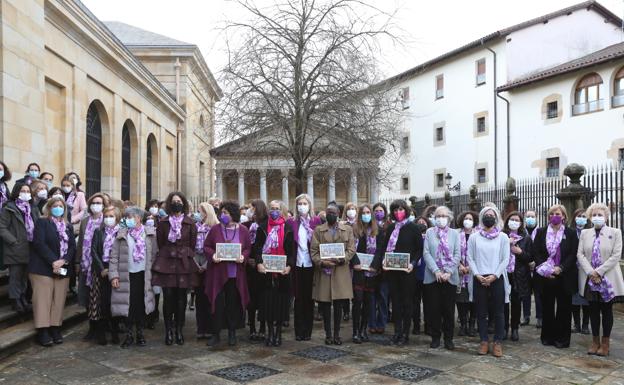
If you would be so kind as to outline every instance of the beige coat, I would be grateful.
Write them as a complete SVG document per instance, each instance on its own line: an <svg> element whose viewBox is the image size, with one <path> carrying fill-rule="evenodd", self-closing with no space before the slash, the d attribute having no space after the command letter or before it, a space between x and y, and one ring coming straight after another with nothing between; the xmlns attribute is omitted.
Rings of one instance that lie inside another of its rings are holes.
<svg viewBox="0 0 624 385"><path fill-rule="evenodd" d="M601 276L606 278L613 285L615 296L624 296L624 281L619 262L620 262L622 250L622 234L620 230L611 227L605 226L600 233L600 248L602 263L599 267L595 269ZM594 269L591 264L592 252L596 231L592 228L583 230L580 236L577 257L580 266L579 271L579 294L583 297L587 277Z"/></svg>
<svg viewBox="0 0 624 385"><path fill-rule="evenodd" d="M313 299L320 302L328 302L341 299L353 299L352 279L349 266L349 262L355 254L355 242L352 228L349 225L339 224L335 235L333 238L327 224L316 226L311 243L310 248L311 258L315 266L314 276ZM326 243L344 243L345 247L345 255L346 259L344 264L332 267L332 275L325 274L321 266L320 251L319 245Z"/></svg>
<svg viewBox="0 0 624 385"><path fill-rule="evenodd" d="M113 317L118 316L128 316L130 301L130 288L128 255L127 229L120 229L111 249L108 276L109 280L119 279L120 286L117 290L113 288L111 294L111 312ZM144 293L145 311L147 315L155 309L155 301L151 283L151 269L157 249L156 234L154 228L145 226L146 240L146 254L144 284Z"/></svg>

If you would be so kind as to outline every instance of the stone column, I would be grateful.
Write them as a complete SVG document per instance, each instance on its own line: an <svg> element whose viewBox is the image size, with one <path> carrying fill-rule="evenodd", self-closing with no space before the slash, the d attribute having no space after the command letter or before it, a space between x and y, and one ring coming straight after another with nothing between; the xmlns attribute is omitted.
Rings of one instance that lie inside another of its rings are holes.
<svg viewBox="0 0 624 385"><path fill-rule="evenodd" d="M221 199L224 199L223 192L223 170L217 168L216 173L216 196Z"/></svg>
<svg viewBox="0 0 624 385"><path fill-rule="evenodd" d="M580 184L580 179L585 173L585 168L581 165L574 163L567 166L564 170L564 175L570 179L569 185L561 189L556 196L564 207L566 208L568 215L572 215L575 210L581 208L585 208L589 206L595 194L588 188Z"/></svg>
<svg viewBox="0 0 624 385"><path fill-rule="evenodd" d="M515 193L516 191L516 182L514 178L509 177L506 182L506 195L503 200L504 206L503 212L502 214L504 218L510 213L518 210L519 200Z"/></svg>
<svg viewBox="0 0 624 385"><path fill-rule="evenodd" d="M289 178L288 180L289 174L289 170L287 169L283 169L282 172L282 200L288 207L289 205L289 193L288 184Z"/></svg>
<svg viewBox="0 0 624 385"><path fill-rule="evenodd" d="M261 169L259 170L260 178L260 199L264 201L266 204L267 200L267 170L265 169Z"/></svg>
<svg viewBox="0 0 624 385"><path fill-rule="evenodd" d="M241 170L237 170L238 174L238 200L240 205L246 204L245 203L245 178L244 180L245 175L245 171L246 170L242 169Z"/></svg>
<svg viewBox="0 0 624 385"><path fill-rule="evenodd" d="M350 201L357 205L358 194L357 187L357 169L353 170L352 168L350 175L349 192L349 197Z"/></svg>
<svg viewBox="0 0 624 385"><path fill-rule="evenodd" d="M447 189L444 194L444 205L452 211L453 206L451 192Z"/></svg>
<svg viewBox="0 0 624 385"><path fill-rule="evenodd" d="M333 169L329 170L328 181L328 203L336 200L335 181L335 171L336 170Z"/></svg>
<svg viewBox="0 0 624 385"><path fill-rule="evenodd" d="M372 176L370 180L370 203L373 204L377 203L379 200L379 182L377 176Z"/></svg>
<svg viewBox="0 0 624 385"><path fill-rule="evenodd" d="M307 175L307 196L308 194L313 201L314 199L314 184L313 179L314 175L312 171L310 170L308 170Z"/></svg>
<svg viewBox="0 0 624 385"><path fill-rule="evenodd" d="M478 213L481 209L481 201L478 197L478 187L474 184L470 186L469 192L469 196L468 207L473 211Z"/></svg>

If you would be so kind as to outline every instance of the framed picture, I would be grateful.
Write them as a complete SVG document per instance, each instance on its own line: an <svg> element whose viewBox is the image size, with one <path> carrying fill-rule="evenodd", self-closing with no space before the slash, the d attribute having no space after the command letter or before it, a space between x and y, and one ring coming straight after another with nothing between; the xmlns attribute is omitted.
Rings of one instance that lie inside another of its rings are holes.
<svg viewBox="0 0 624 385"><path fill-rule="evenodd" d="M223 261L235 261L239 259L241 255L241 243L216 243L216 257Z"/></svg>
<svg viewBox="0 0 624 385"><path fill-rule="evenodd" d="M396 270L407 271L410 261L410 253L385 253L385 256L383 266L388 270Z"/></svg>
<svg viewBox="0 0 624 385"><path fill-rule="evenodd" d="M359 253L357 253L358 258L360 262L361 268L361 269L365 271L369 271L370 270L370 266L373 260L374 256L373 254Z"/></svg>
<svg viewBox="0 0 624 385"><path fill-rule="evenodd" d="M325 244L319 244L320 250L320 258L323 259L341 258L345 258L345 249L343 243L329 243Z"/></svg>
<svg viewBox="0 0 624 385"><path fill-rule="evenodd" d="M284 271L287 265L286 260L286 255L277 255L263 254L262 257L264 266L267 272L272 273L280 273Z"/></svg>

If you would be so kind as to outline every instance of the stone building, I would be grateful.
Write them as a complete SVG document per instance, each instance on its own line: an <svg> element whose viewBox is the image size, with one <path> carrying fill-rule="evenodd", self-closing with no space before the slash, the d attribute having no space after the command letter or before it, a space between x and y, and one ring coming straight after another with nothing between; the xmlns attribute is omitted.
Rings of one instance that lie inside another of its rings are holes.
<svg viewBox="0 0 624 385"><path fill-rule="evenodd" d="M44 171L52 172L58 180L66 172L74 170L81 176L87 193L101 191L142 204L149 198L162 198L173 189L181 189L191 195L211 195L212 166L208 151L213 145L213 105L221 97L221 91L196 46L119 23L102 23L78 0L0 0L0 36L2 43L0 113L0 157L18 177L29 162L38 162Z"/></svg>

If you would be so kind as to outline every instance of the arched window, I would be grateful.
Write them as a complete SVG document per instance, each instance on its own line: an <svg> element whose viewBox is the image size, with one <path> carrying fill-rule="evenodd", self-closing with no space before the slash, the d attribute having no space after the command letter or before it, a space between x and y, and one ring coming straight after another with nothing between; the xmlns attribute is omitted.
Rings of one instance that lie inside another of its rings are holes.
<svg viewBox="0 0 624 385"><path fill-rule="evenodd" d="M149 200L153 198L158 195L158 152L156 140L155 136L151 134L147 138L146 167L146 199Z"/></svg>
<svg viewBox="0 0 624 385"><path fill-rule="evenodd" d="M621 68L616 74L614 78L612 106L616 107L624 105L624 68Z"/></svg>
<svg viewBox="0 0 624 385"><path fill-rule="evenodd" d="M86 122L86 189L87 197L95 193L101 191L101 176L102 154L102 130L100 116L94 101L89 106L87 113Z"/></svg>
<svg viewBox="0 0 624 385"><path fill-rule="evenodd" d="M126 122L123 127L122 134L122 168L121 191L121 196L122 200L130 200L131 166L131 148L130 135L129 128Z"/></svg>
<svg viewBox="0 0 624 385"><path fill-rule="evenodd" d="M592 73L587 75L586 75L577 83L574 98L573 115L577 115L602 110L603 108L603 101L601 93L602 78L596 73Z"/></svg>

